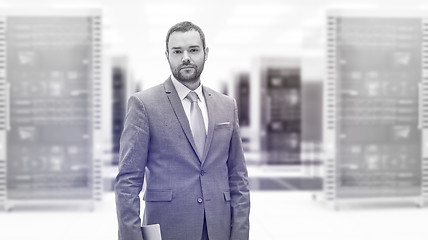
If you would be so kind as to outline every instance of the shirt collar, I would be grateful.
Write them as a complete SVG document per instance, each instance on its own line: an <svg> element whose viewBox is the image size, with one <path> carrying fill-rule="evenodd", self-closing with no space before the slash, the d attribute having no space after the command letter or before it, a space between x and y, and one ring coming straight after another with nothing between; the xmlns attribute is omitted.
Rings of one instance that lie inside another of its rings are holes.
<svg viewBox="0 0 428 240"><path fill-rule="evenodd" d="M180 100L184 100L188 94L188 93L192 91L180 82L172 75L171 74L171 79L176 90L179 96ZM202 84L200 84L197 89L194 90L194 92L196 92L200 100L203 101L202 88Z"/></svg>

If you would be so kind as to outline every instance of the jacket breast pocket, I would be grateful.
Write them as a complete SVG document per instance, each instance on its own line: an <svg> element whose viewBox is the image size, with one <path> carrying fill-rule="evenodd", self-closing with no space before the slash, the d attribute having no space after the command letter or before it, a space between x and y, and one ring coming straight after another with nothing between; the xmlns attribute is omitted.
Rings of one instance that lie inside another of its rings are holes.
<svg viewBox="0 0 428 240"><path fill-rule="evenodd" d="M230 192L224 192L223 195L224 193L224 198L226 202L230 202L231 200Z"/></svg>
<svg viewBox="0 0 428 240"><path fill-rule="evenodd" d="M231 129L232 126L230 122L220 122L222 123L218 123L214 126L214 130L219 129Z"/></svg>
<svg viewBox="0 0 428 240"><path fill-rule="evenodd" d="M227 133L232 132L233 128L231 124L232 123L228 123L226 124L216 124L214 127L214 133Z"/></svg>
<svg viewBox="0 0 428 240"><path fill-rule="evenodd" d="M233 129L231 124L223 124L219 125L215 125L214 128L213 134L212 145L210 146L216 146L217 149L223 149L227 151L230 140L232 135Z"/></svg>
<svg viewBox="0 0 428 240"><path fill-rule="evenodd" d="M172 190L154 190L148 189L144 194L143 199L144 201L151 202L171 202L173 197Z"/></svg>

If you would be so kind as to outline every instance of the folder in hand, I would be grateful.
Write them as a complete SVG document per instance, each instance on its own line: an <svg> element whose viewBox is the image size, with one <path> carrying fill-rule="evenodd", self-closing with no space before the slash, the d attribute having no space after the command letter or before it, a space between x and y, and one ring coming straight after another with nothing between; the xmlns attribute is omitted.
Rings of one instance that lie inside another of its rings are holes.
<svg viewBox="0 0 428 240"><path fill-rule="evenodd" d="M143 240L162 240L161 236L160 225L158 224L152 224L150 225L143 225L141 228L142 232Z"/></svg>

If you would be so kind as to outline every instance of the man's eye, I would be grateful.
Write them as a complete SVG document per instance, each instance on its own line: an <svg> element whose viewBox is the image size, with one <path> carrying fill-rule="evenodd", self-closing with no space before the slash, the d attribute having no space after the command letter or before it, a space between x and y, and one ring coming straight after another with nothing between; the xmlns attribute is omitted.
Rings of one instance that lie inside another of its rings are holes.
<svg viewBox="0 0 428 240"><path fill-rule="evenodd" d="M200 50L196 49L191 49L190 52L198 52Z"/></svg>
<svg viewBox="0 0 428 240"><path fill-rule="evenodd" d="M179 54L183 52L180 50L174 50L173 53L175 54Z"/></svg>

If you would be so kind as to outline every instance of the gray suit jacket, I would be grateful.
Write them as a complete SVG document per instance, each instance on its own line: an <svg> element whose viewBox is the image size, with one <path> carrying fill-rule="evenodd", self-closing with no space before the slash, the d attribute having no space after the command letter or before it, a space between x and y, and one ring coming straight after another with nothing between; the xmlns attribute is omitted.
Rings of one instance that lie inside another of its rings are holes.
<svg viewBox="0 0 428 240"><path fill-rule="evenodd" d="M119 172L116 179L116 204L119 232L119 239L128 240L141 239L140 201L139 194L145 179L147 188L144 194L145 206L143 224L160 224L163 240L201 240L204 215L205 213L209 240L249 239L249 222L250 200L247 171L240 138L236 104L232 98L225 96L206 87L202 87L206 100L209 121L207 138L203 155L198 157L188 120L172 82L169 78L164 83L142 92L134 94L129 100L124 129L120 144L120 153Z"/></svg>

